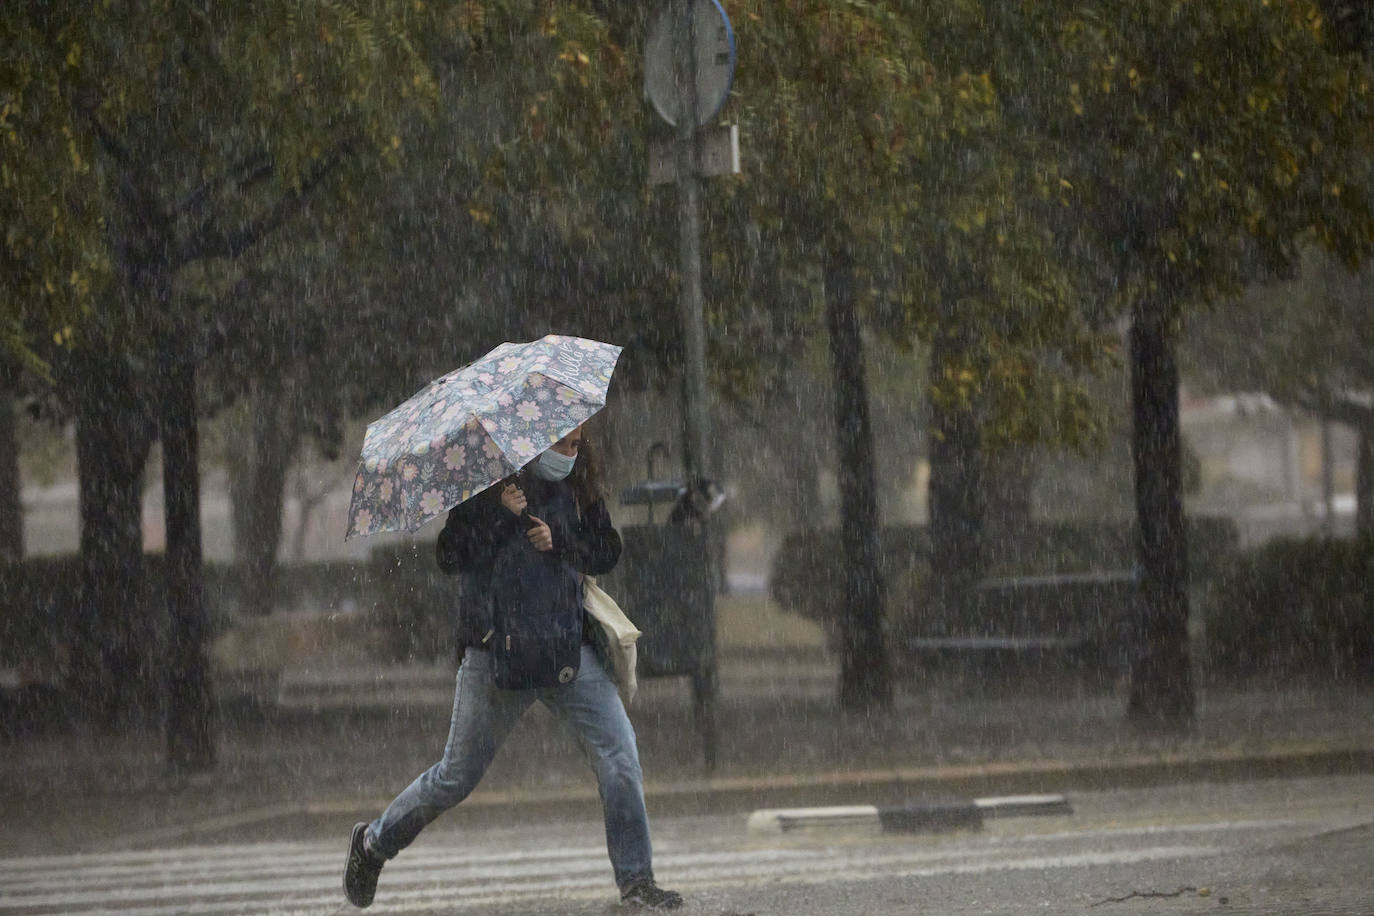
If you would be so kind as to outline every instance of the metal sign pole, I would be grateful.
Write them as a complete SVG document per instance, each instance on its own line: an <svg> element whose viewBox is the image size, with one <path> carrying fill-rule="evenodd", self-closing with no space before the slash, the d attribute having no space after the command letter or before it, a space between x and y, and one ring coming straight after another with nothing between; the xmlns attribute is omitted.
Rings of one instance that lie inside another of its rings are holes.
<svg viewBox="0 0 1374 916"><path fill-rule="evenodd" d="M709 478L708 458L709 426L705 366L705 341L700 250L700 186L698 136L698 104L696 61L696 23L691 0L673 0L674 64L678 97L677 140L675 152L680 216L680 320L684 345L685 469L688 482Z"/></svg>
<svg viewBox="0 0 1374 916"><path fill-rule="evenodd" d="M696 17L691 0L673 0L673 60L678 101L677 138L675 153L680 214L680 319L684 349L684 470L689 490L709 478L709 409L705 368L705 340L700 249L700 168ZM693 676L694 711L702 741L704 764L713 770L717 761L715 711L718 678L715 651L715 585L717 580L714 521L708 517L701 519L707 547L702 570L706 585L702 592L706 605L702 610L706 624L706 640L699 669Z"/></svg>
<svg viewBox="0 0 1374 916"><path fill-rule="evenodd" d="M701 236L700 189L704 174L726 174L739 172L738 133L733 127L702 132L703 123L715 117L728 96L735 62L734 40L728 17L717 0L670 0L651 27L646 46L645 92L664 120L675 128L672 144L651 144L649 176L651 184L675 181L679 194L679 261L680 273L679 320L683 343L682 399L684 428L683 454L688 503L709 499L713 458L706 367L700 240ZM720 527L711 517L715 504L687 523L700 526L701 560L700 638L704 641L692 675L694 707L708 770L716 765L715 701L718 690L714 599L721 576Z"/></svg>

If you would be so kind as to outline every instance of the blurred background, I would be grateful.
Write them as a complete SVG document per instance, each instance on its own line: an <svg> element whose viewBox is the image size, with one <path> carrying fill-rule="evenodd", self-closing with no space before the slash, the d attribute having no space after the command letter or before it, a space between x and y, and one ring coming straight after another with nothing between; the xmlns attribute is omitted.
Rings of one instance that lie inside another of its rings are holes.
<svg viewBox="0 0 1374 916"><path fill-rule="evenodd" d="M1035 671L1081 668L1143 720L1189 723L1195 680L1370 677L1374 626L1374 315L1366 257L1373 241L1370 13L1346 2L765 3L729 3L730 78L696 134L670 129L645 96L649 4L510 2L225 5L157 2L128 17L99 4L15 4L1 11L6 251L0 373L0 661L12 734L85 720L165 724L171 763L197 769L213 760L213 714L233 697L271 705L290 678L376 665L451 667L454 588L432 568L435 531L342 540L364 427L424 384L506 341L575 333L624 346L607 408L588 426L608 458L608 505L621 526L667 525L669 509L624 498L638 485L710 479L726 498L701 524L713 535L708 639L722 654L793 650L829 659L845 709L880 710L943 662L1036 656ZM738 139L738 164L661 181L662 150L710 134ZM705 454L692 455L689 407L709 417Z"/></svg>

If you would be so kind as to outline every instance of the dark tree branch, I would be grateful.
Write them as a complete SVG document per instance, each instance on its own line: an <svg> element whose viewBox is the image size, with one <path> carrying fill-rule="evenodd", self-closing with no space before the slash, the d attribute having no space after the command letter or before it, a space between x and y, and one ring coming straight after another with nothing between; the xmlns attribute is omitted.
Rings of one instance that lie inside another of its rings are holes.
<svg viewBox="0 0 1374 916"><path fill-rule="evenodd" d="M342 160L350 148L347 144L343 144L302 181L299 187L285 194L262 216L233 228L226 228L218 217L208 218L179 245L172 261L173 270L197 260L213 258L234 259L252 247L303 209L316 189Z"/></svg>
<svg viewBox="0 0 1374 916"><path fill-rule="evenodd" d="M226 173L206 180L182 198L174 207L173 214L200 213L211 198L221 190L227 182L233 181L241 191L253 184L270 176L274 168L274 162L271 156L264 151L257 151L242 158L233 164Z"/></svg>
<svg viewBox="0 0 1374 916"><path fill-rule="evenodd" d="M91 101L81 101L76 107L89 123L100 147L118 166L118 198L134 230L126 228L115 235L114 253L124 273L138 286L146 282L150 272L165 264L167 217L156 191L149 164L138 157L128 145L101 121Z"/></svg>
<svg viewBox="0 0 1374 916"><path fill-rule="evenodd" d="M81 105L80 109L89 122L98 141L107 154L119 164L125 166L132 166L134 157L128 147L109 129L103 124L90 105Z"/></svg>
<svg viewBox="0 0 1374 916"><path fill-rule="evenodd" d="M209 313L214 316L212 320L202 324L198 338L193 347L199 365L222 352L242 333L251 313L256 294L266 285L267 275L257 272L251 272L238 279L231 289Z"/></svg>
<svg viewBox="0 0 1374 916"><path fill-rule="evenodd" d="M1177 224L1177 207L1171 202L1157 202L1145 203L1126 194L1121 188L1109 187L1107 197L1111 202L1098 207L1092 215L1092 222L1102 237L1120 242L1123 252L1138 253L1146 249L1150 241L1166 229Z"/></svg>

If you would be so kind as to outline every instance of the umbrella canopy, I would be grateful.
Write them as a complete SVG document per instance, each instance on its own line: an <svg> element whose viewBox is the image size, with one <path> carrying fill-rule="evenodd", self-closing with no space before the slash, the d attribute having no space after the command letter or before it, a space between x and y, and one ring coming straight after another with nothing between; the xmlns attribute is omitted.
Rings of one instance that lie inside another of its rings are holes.
<svg viewBox="0 0 1374 916"><path fill-rule="evenodd" d="M514 473L604 407L608 386L622 347L578 337L551 335L528 343L504 343L476 361L439 378L367 428L351 500L346 538L388 531L414 531L446 511Z"/></svg>

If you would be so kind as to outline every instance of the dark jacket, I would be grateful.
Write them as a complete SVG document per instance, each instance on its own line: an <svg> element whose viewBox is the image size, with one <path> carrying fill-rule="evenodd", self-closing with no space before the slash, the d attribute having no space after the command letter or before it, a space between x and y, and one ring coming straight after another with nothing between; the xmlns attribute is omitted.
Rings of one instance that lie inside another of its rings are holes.
<svg viewBox="0 0 1374 916"><path fill-rule="evenodd" d="M452 509L438 538L436 552L438 564L443 572L460 575L460 590L458 638L460 646L481 645L491 629L491 593L503 584L492 579L497 557L527 538L527 526L500 503L500 485L489 489ZM522 473L519 483L527 498L529 514L540 518L551 528L553 548L548 557L563 566L568 574L601 575L615 568L623 546L602 498L579 511L570 485L562 481L550 482Z"/></svg>

